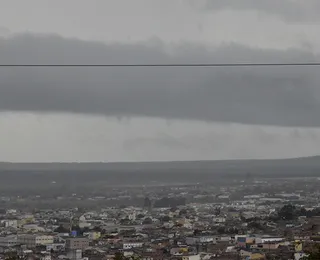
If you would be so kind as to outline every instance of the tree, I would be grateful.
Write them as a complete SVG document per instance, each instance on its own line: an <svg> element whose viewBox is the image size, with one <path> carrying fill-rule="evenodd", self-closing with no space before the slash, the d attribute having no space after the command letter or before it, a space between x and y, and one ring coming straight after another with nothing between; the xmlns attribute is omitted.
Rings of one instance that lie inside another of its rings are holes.
<svg viewBox="0 0 320 260"><path fill-rule="evenodd" d="M195 237L196 236L198 235L201 234L201 231L197 229L195 229L193 233Z"/></svg>
<svg viewBox="0 0 320 260"><path fill-rule="evenodd" d="M90 228L89 227L85 227L83 228L82 228L80 232L83 234L84 233L86 233L90 231ZM96 231L98 230L93 230Z"/></svg>
<svg viewBox="0 0 320 260"><path fill-rule="evenodd" d="M253 221L248 223L248 228L250 228L262 230L264 228L260 223L256 221Z"/></svg>
<svg viewBox="0 0 320 260"><path fill-rule="evenodd" d="M308 256L301 259L305 260L319 260L320 258L320 245L317 245L307 252L305 252L309 255Z"/></svg>
<svg viewBox="0 0 320 260"><path fill-rule="evenodd" d="M307 216L307 210L305 208L301 208L300 211L299 216Z"/></svg>
<svg viewBox="0 0 320 260"><path fill-rule="evenodd" d="M295 218L296 214L296 207L290 204L286 204L288 205L285 205L279 210L278 215L281 219L288 220L293 220Z"/></svg>
<svg viewBox="0 0 320 260"><path fill-rule="evenodd" d="M145 215L144 215L140 213L140 214L137 215L137 219L141 219L145 217Z"/></svg>
<svg viewBox="0 0 320 260"><path fill-rule="evenodd" d="M116 252L115 255L114 260L125 260L125 255L124 257L123 253L119 252Z"/></svg>
<svg viewBox="0 0 320 260"><path fill-rule="evenodd" d="M220 234L224 234L225 232L225 228L223 227L219 227L217 230L218 233Z"/></svg>
<svg viewBox="0 0 320 260"><path fill-rule="evenodd" d="M94 232L100 232L101 233L102 232L102 228L98 226L95 226L93 229Z"/></svg>
<svg viewBox="0 0 320 260"><path fill-rule="evenodd" d="M168 216L163 216L161 219L162 222L169 222L170 221L170 217Z"/></svg>
<svg viewBox="0 0 320 260"><path fill-rule="evenodd" d="M68 233L69 231L69 230L65 228L61 225L59 227L54 230L54 232L61 233Z"/></svg>
<svg viewBox="0 0 320 260"><path fill-rule="evenodd" d="M141 258L140 257L136 255L133 255L127 258L129 260L140 260Z"/></svg>
<svg viewBox="0 0 320 260"><path fill-rule="evenodd" d="M181 209L179 213L179 216L183 216L187 214L188 213L186 209Z"/></svg>
<svg viewBox="0 0 320 260"><path fill-rule="evenodd" d="M216 207L214 210L214 215L219 216L221 212L221 208L220 207Z"/></svg>
<svg viewBox="0 0 320 260"><path fill-rule="evenodd" d="M78 226L80 225L73 225L72 227L72 231L76 231L78 235L82 235L83 234L83 230Z"/></svg>
<svg viewBox="0 0 320 260"><path fill-rule="evenodd" d="M185 205L186 203L186 199L182 197L179 197L173 198L164 197L160 199L156 201L155 200L154 207L157 208L174 208L176 211L176 207L177 207L181 205Z"/></svg>
<svg viewBox="0 0 320 260"><path fill-rule="evenodd" d="M130 224L130 220L128 218L124 218L120 220L120 224L122 225L126 225Z"/></svg>
<svg viewBox="0 0 320 260"><path fill-rule="evenodd" d="M123 253L118 252L116 253L115 254L114 260L139 260L140 258L140 257L136 255L128 256L130 257L125 257Z"/></svg>
<svg viewBox="0 0 320 260"><path fill-rule="evenodd" d="M10 252L5 255L5 260L18 260L19 258L19 257L16 252Z"/></svg>
<svg viewBox="0 0 320 260"><path fill-rule="evenodd" d="M146 225L147 224L152 224L153 222L151 218L145 218L143 222L141 223Z"/></svg>

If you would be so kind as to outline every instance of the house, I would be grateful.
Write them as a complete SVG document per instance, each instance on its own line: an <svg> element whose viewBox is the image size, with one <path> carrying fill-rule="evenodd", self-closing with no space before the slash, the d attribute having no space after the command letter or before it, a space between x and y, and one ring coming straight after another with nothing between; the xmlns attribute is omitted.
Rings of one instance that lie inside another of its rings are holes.
<svg viewBox="0 0 320 260"><path fill-rule="evenodd" d="M216 238L212 236L196 236L192 237L186 237L186 244L189 245L194 245L204 243L212 243L216 242Z"/></svg>
<svg viewBox="0 0 320 260"><path fill-rule="evenodd" d="M17 210L15 209L7 209L6 211L6 215L13 215L17 213Z"/></svg>
<svg viewBox="0 0 320 260"><path fill-rule="evenodd" d="M55 251L59 251L64 249L65 248L65 244L63 243L52 243L54 244L50 244L46 245L46 251L51 251L51 250Z"/></svg>
<svg viewBox="0 0 320 260"><path fill-rule="evenodd" d="M3 247L12 247L18 245L18 239L16 235L12 235L8 236L0 237L0 246Z"/></svg>
<svg viewBox="0 0 320 260"><path fill-rule="evenodd" d="M12 227L13 228L17 228L18 226L18 220L14 220L8 219L10 220L1 220L1 224L6 228Z"/></svg>
<svg viewBox="0 0 320 260"><path fill-rule="evenodd" d="M27 232L29 231L34 232L44 232L45 230L44 228L39 226L40 225L34 224L26 224L21 227Z"/></svg>
<svg viewBox="0 0 320 260"><path fill-rule="evenodd" d="M304 253L294 253L294 260L300 260L308 256L308 254Z"/></svg>
<svg viewBox="0 0 320 260"><path fill-rule="evenodd" d="M263 254L257 253L253 253L251 254L249 259L252 260L264 260L265 259L265 255Z"/></svg>
<svg viewBox="0 0 320 260"><path fill-rule="evenodd" d="M257 260L261 260L265 259L265 255L258 253L253 253L245 250L241 250L240 253L240 257L243 259Z"/></svg>
<svg viewBox="0 0 320 260"><path fill-rule="evenodd" d="M143 242L140 242L130 241L128 242L123 242L123 249L126 250L134 248L141 248L143 246Z"/></svg>
<svg viewBox="0 0 320 260"><path fill-rule="evenodd" d="M226 222L226 218L222 217L214 217L213 220L214 223L225 223Z"/></svg>
<svg viewBox="0 0 320 260"><path fill-rule="evenodd" d="M277 249L280 245L279 243L273 242L270 242L262 244L262 248L266 250L273 250Z"/></svg>
<svg viewBox="0 0 320 260"><path fill-rule="evenodd" d="M142 260L163 260L163 251L161 250L157 250L150 248L147 249L140 253Z"/></svg>
<svg viewBox="0 0 320 260"><path fill-rule="evenodd" d="M84 236L88 236L89 240L98 240L101 236L101 232L87 232L83 233Z"/></svg>
<svg viewBox="0 0 320 260"><path fill-rule="evenodd" d="M197 255L186 255L182 256L182 260L200 260L200 254L195 254Z"/></svg>

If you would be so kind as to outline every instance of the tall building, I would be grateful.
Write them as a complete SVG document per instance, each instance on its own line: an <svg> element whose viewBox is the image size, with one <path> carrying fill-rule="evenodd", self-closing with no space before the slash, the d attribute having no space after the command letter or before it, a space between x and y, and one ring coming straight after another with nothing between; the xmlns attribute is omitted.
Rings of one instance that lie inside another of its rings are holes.
<svg viewBox="0 0 320 260"><path fill-rule="evenodd" d="M70 237L66 239L66 249L69 250L76 250L78 249L83 250L89 247L89 239L86 237Z"/></svg>

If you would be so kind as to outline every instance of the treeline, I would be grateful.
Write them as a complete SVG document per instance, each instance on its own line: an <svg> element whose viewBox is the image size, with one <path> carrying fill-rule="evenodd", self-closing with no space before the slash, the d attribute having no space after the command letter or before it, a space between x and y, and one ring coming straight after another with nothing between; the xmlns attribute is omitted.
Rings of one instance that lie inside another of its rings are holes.
<svg viewBox="0 0 320 260"><path fill-rule="evenodd" d="M316 208L312 210L307 210L304 208L297 207L293 205L289 204L287 204L280 208L277 213L277 217L278 219L287 220L293 220L301 216L304 216L308 218L315 216L320 216L320 208Z"/></svg>
<svg viewBox="0 0 320 260"><path fill-rule="evenodd" d="M182 205L186 205L186 198L180 197L178 197L172 198L165 197L155 201L153 206L156 208L174 208Z"/></svg>

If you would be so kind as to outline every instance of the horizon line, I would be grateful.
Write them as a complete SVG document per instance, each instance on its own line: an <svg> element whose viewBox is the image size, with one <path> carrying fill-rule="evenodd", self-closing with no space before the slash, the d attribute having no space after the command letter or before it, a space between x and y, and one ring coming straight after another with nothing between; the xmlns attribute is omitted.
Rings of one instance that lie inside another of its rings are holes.
<svg viewBox="0 0 320 260"><path fill-rule="evenodd" d="M251 158L253 159L248 158L242 159L244 158L234 159L214 159L208 160L210 159L188 160L170 160L148 161L79 161L81 162L74 161L70 161L66 162L62 161L40 162L25 162L21 161L17 162L7 161L0 161L0 164L106 164L127 163L158 163L187 162L204 162L225 161L259 161L276 160L280 160L301 159L305 159L317 157L320 157L320 155L312 155L308 156L293 157L273 158Z"/></svg>
<svg viewBox="0 0 320 260"><path fill-rule="evenodd" d="M286 63L177 63L169 64L171 63L159 64L156 63L152 64L0 64L0 67L253 67L276 66L320 66L320 62L299 62L291 63Z"/></svg>

